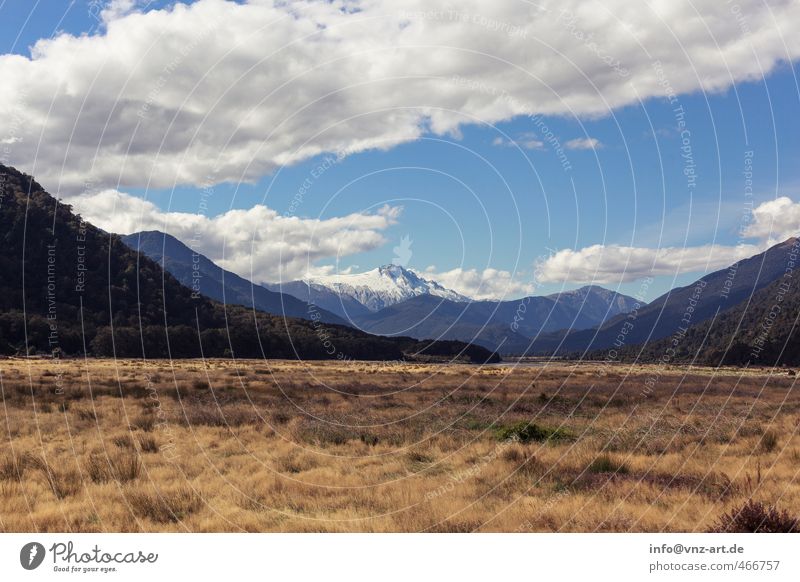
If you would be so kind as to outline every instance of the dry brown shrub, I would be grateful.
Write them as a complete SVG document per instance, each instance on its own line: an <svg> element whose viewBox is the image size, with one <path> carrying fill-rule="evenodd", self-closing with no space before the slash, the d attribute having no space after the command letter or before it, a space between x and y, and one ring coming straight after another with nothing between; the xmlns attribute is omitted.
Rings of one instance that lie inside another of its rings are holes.
<svg viewBox="0 0 800 582"><path fill-rule="evenodd" d="M131 424L131 428L135 429L139 429L145 432L152 432L155 426L155 418L153 414L146 413L141 415Z"/></svg>
<svg viewBox="0 0 800 582"><path fill-rule="evenodd" d="M777 507L750 499L742 506L722 515L709 531L713 533L800 533L800 517L789 514L787 510L779 510Z"/></svg>
<svg viewBox="0 0 800 582"><path fill-rule="evenodd" d="M8 454L0 463L0 480L21 482L26 468L25 457L16 457Z"/></svg>
<svg viewBox="0 0 800 582"><path fill-rule="evenodd" d="M70 468L56 469L48 464L48 462L42 457L30 455L26 457L25 464L32 469L39 472L44 479L55 496L60 499L76 494L82 488L82 480L80 474L75 470Z"/></svg>
<svg viewBox="0 0 800 582"><path fill-rule="evenodd" d="M203 503L201 496L197 491L187 488L181 488L169 491L150 492L142 491L132 491L127 494L126 498L134 513L139 517L151 520L157 523L177 523L201 508Z"/></svg>
<svg viewBox="0 0 800 582"><path fill-rule="evenodd" d="M112 438L112 443L116 446L123 449L134 449L135 445L132 437L129 433Z"/></svg>
<svg viewBox="0 0 800 582"><path fill-rule="evenodd" d="M99 416L94 409L90 408L78 408L74 411L79 420L95 422L99 420Z"/></svg>
<svg viewBox="0 0 800 582"><path fill-rule="evenodd" d="M140 447L143 452L154 453L159 452L159 447L157 442L155 438L151 436L147 435L141 435L139 438Z"/></svg>
<svg viewBox="0 0 800 582"><path fill-rule="evenodd" d="M769 453L774 451L777 447L779 442L779 438L777 433L773 430L769 429L764 432L761 438L759 445L760 450L765 453Z"/></svg>
<svg viewBox="0 0 800 582"><path fill-rule="evenodd" d="M131 451L114 454L109 456L99 453L92 453L87 460L86 465L86 470L92 480L96 483L101 483L111 481L127 482L137 479L141 475L142 469L141 461L138 455L135 451Z"/></svg>

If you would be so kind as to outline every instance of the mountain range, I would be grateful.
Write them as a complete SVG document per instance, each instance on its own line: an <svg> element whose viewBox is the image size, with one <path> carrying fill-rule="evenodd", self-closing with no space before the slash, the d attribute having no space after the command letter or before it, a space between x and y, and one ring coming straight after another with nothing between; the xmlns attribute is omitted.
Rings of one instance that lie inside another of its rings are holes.
<svg viewBox="0 0 800 582"><path fill-rule="evenodd" d="M506 354L525 354L533 339L544 332L566 329L582 329L597 326L609 318L625 312L635 305L635 299L598 287L592 286L565 293L547 296L531 296L511 301L484 301L456 302L429 295L421 295L379 311L356 318L355 323L363 330L382 335L409 335L413 337L438 337L472 342Z"/></svg>
<svg viewBox="0 0 800 582"><path fill-rule="evenodd" d="M293 281L268 285L271 290L292 294L296 297L319 304L319 298L311 299L315 294L335 297L331 310L348 319L354 319L369 312L377 312L385 308L419 296L433 296L456 302L469 302L469 298L436 282L400 265L391 264L360 273L348 273L310 277L301 281ZM361 306L350 311L355 302Z"/></svg>
<svg viewBox="0 0 800 582"><path fill-rule="evenodd" d="M249 357L389 359L456 359L474 362L497 361L495 352L603 359L613 351L618 360L750 365L800 364L800 337L796 329L800 312L800 277L793 276L800 263L800 240L792 238L683 287L673 289L648 304L594 285L549 296L533 296L511 301L475 301L400 265L383 266L366 273L285 283L276 290L257 285L218 266L173 237L154 231L122 237L97 229L51 196L29 176L0 164L3 187L0 214L4 251L0 258L4 276L0 285L0 354L55 353L134 357ZM332 309L313 301L321 297Z"/></svg>
<svg viewBox="0 0 800 582"><path fill-rule="evenodd" d="M132 249L143 253L176 278L180 283L196 292L223 303L240 305L273 314L309 319L313 310L308 303L288 294L276 292L255 284L229 271L223 269L205 256L196 252L175 237L159 231L147 231L121 237L122 241ZM347 321L323 308L315 307L313 311L321 322L347 325Z"/></svg>
<svg viewBox="0 0 800 582"><path fill-rule="evenodd" d="M790 364L800 361L795 331L798 308L794 282L790 275L798 253L798 239L791 238L759 254L703 277L689 285L673 289L648 304L595 285L547 296L533 296L511 301L475 301L399 265L388 265L357 275L344 275L272 285L270 291L223 270L204 257L202 271L209 274L205 291L218 299L253 307L253 298L267 293L272 303L263 302L255 307L277 312L291 304L301 317L312 303L333 322L342 321L365 332L384 337L436 338L442 341L464 341L508 355L545 355L576 358L606 359L610 352L619 360L656 361L689 361L712 364ZM142 251L160 262L181 280L187 281L192 251L176 240L159 233L142 233L124 238L130 245L137 241ZM783 309L773 310L777 297Z"/></svg>
<svg viewBox="0 0 800 582"><path fill-rule="evenodd" d="M0 226L4 251L0 256L0 353L10 355L55 354L149 358L230 357L393 360L408 359L440 359L475 362L498 361L497 355L482 347L454 341L420 341L410 337L394 338L379 337L343 325L329 324L312 315L310 320L271 314L231 304L222 304L190 289L149 257L128 247L118 235L106 233L73 213L71 208L52 197L32 178L12 168L0 165Z"/></svg>
<svg viewBox="0 0 800 582"><path fill-rule="evenodd" d="M332 323L344 323L381 336L408 336L419 339L430 338L470 342L505 354L523 354L529 348L532 339L543 333L557 330L590 328L631 309L637 303L634 299L594 285L549 296L533 296L511 301L475 301L411 270L398 265L387 265L359 274L349 274L269 285L269 289L252 283L233 273L226 271L173 237L156 231L127 235L121 239L134 249L143 252L187 286L195 286L207 296L222 302L242 305L274 313L308 318L311 304Z"/></svg>
<svg viewBox="0 0 800 582"><path fill-rule="evenodd" d="M534 353L583 355L594 351L647 343L670 336L682 329L687 329L734 307L754 296L761 289L769 285L784 274L796 239L790 239L768 249L764 252L738 262L725 269L708 274L689 285L673 289L632 313L618 316L595 329L575 331L563 331L537 338L532 347ZM621 337L623 345L618 345Z"/></svg>

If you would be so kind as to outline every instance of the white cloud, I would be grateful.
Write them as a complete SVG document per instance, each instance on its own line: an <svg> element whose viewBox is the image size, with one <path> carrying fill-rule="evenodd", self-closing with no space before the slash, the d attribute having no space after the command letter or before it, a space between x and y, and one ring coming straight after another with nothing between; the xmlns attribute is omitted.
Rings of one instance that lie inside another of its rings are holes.
<svg viewBox="0 0 800 582"><path fill-rule="evenodd" d="M20 135L9 155L12 163L37 176L50 191L74 195L88 178L98 187L167 187L177 183L200 185L211 172L220 181L254 180L278 167L324 152L388 148L429 131L439 135L457 135L459 126L469 123L495 123L522 114L598 116L645 98L665 96L664 81L677 93L726 89L736 81L757 79L780 63L800 56L800 38L795 29L800 17L800 3L788 0L738 0L739 19L726 2L703 0L647 3L632 11L628 1L543 0L534 4L517 0L467 0L454 4L448 0L302 0L295 2L202 0L168 9L148 10L132 0L116 0L104 14L105 29L100 33L76 37L65 34L36 43L31 58L15 55L0 56L0 135Z"/></svg>
<svg viewBox="0 0 800 582"><path fill-rule="evenodd" d="M716 245L653 248L598 244L576 250L562 249L542 260L537 266L537 276L539 281L559 283L565 282L606 284L632 281L650 276L668 275L672 276L684 273L707 272L724 268L740 260L758 253L775 244L800 233L800 203L795 203L786 196L761 204L753 209L752 216L743 233L745 237L757 240L752 244L739 244L734 246Z"/></svg>
<svg viewBox="0 0 800 582"><path fill-rule="evenodd" d="M589 137L578 138L566 141L565 143L565 148L572 150L583 150L598 149L602 147L602 145L598 139Z"/></svg>
<svg viewBox="0 0 800 582"><path fill-rule="evenodd" d="M791 237L796 237L800 235L800 203L793 202L789 197L780 197L774 200L763 203L753 210L753 219L745 231L747 236L761 238L773 243L782 242Z"/></svg>
<svg viewBox="0 0 800 582"><path fill-rule="evenodd" d="M100 13L101 20L106 23L119 19L133 12L139 3L137 0L110 0L107 5L104 6Z"/></svg>
<svg viewBox="0 0 800 582"><path fill-rule="evenodd" d="M245 210L231 210L213 217L198 214L162 211L151 202L119 192L106 190L78 196L70 200L75 210L91 223L110 232L126 234L147 230L157 230L169 233L226 269L255 282L293 280L302 277L316 261L346 256L378 248L387 242L382 232L397 221L402 209L398 207L385 206L373 214L357 213L346 216L321 219L302 218L282 215L261 204Z"/></svg>
<svg viewBox="0 0 800 582"><path fill-rule="evenodd" d="M498 136L493 140L492 145L506 147L517 147L530 150L543 150L545 143L538 139L534 133L528 133L526 132L514 139L509 139Z"/></svg>
<svg viewBox="0 0 800 582"><path fill-rule="evenodd" d="M483 270L458 268L443 272L437 272L436 267L430 266L422 273L424 277L435 280L445 287L471 298L479 300L508 300L512 298L533 294L535 287L531 280L526 280L522 274L489 268Z"/></svg>
<svg viewBox="0 0 800 582"><path fill-rule="evenodd" d="M678 247L648 248L597 244L577 250L563 249L551 255L537 267L540 282L567 282L586 284L606 284L632 281L649 276L668 275L721 269L761 251L761 247L754 245L725 246L715 245L682 248Z"/></svg>

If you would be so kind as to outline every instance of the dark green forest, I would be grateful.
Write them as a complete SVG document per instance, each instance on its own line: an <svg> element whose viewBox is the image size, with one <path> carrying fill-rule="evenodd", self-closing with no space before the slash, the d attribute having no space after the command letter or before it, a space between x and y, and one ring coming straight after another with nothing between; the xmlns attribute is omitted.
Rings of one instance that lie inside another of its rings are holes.
<svg viewBox="0 0 800 582"><path fill-rule="evenodd" d="M645 345L641 350L640 361L657 361L666 359L677 362L695 362L699 364L718 365L761 366L800 365L800 335L798 328L800 313L800 269L796 272L792 269L766 287L755 292L751 297L703 322L688 328L686 332ZM640 348L631 348L625 354L627 359L635 358ZM793 261L787 258L787 265Z"/></svg>

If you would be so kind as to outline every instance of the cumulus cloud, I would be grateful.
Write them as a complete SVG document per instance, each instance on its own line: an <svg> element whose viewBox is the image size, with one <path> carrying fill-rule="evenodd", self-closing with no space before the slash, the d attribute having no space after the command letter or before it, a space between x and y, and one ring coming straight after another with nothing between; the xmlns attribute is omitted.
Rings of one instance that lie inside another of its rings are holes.
<svg viewBox="0 0 800 582"><path fill-rule="evenodd" d="M681 273L721 269L759 252L761 247L754 245L741 245L733 246L711 245L682 248L678 247L648 248L597 244L577 250L563 249L551 255L538 266L539 279L543 282L569 282L590 284L594 283L603 284L634 281L648 276L673 275Z"/></svg>
<svg viewBox="0 0 800 582"><path fill-rule="evenodd" d="M100 12L100 18L105 23L116 20L133 12L140 2L136 0L112 0L104 6Z"/></svg>
<svg viewBox="0 0 800 582"><path fill-rule="evenodd" d="M781 242L791 237L797 237L800 233L800 204L787 197L780 197L774 200L761 204L753 210L753 219L744 232L748 236L764 239L771 243Z"/></svg>
<svg viewBox="0 0 800 582"><path fill-rule="evenodd" d="M293 280L302 277L315 262L325 259L342 257L378 248L388 242L381 232L396 223L402 207L385 206L373 214L359 213L324 219L303 218L283 215L261 204L245 210L235 209L213 217L202 214L162 211L151 202L116 191L105 190L81 195L70 200L75 210L91 223L108 231L123 234L152 230L167 232L226 269L257 283Z"/></svg>
<svg viewBox="0 0 800 582"><path fill-rule="evenodd" d="M424 270L423 276L436 281L444 286L470 298L478 300L506 300L516 297L534 294L535 286L532 281L525 279L521 273L514 274L509 271L487 268L483 270L457 268L439 273L433 265Z"/></svg>
<svg viewBox="0 0 800 582"><path fill-rule="evenodd" d="M566 141L565 144L565 148L572 150L583 150L598 149L603 146L598 139L589 137L579 138Z"/></svg>
<svg viewBox="0 0 800 582"><path fill-rule="evenodd" d="M579 249L562 249L541 260L536 268L538 281L546 282L598 283L603 284L633 281L650 276L667 275L672 276L684 273L707 272L724 268L740 260L761 252L770 246L800 234L800 205L786 196L757 205L742 233L745 238L756 239L753 244L723 245L712 245L652 248L597 244Z"/></svg>
<svg viewBox="0 0 800 582"><path fill-rule="evenodd" d="M794 26L800 19L800 2L740 0L735 15L727 3L709 0L646 3L632 11L628 1L543 0L534 4L517 0L464 0L456 4L443 0L303 0L295 2L203 0L152 11L132 0L116 0L104 14L102 31L77 37L66 34L37 42L30 56L0 56L0 136L19 136L9 155L10 162L39 177L49 190L72 196L89 180L98 187L167 187L176 183L201 185L210 173L219 181L255 180L279 167L325 152L353 152L396 145L426 134L457 135L460 126L470 123L494 123L522 115L600 116L641 99L665 96L665 81L674 93L723 90L739 80L752 80L800 54L800 38Z"/></svg>

